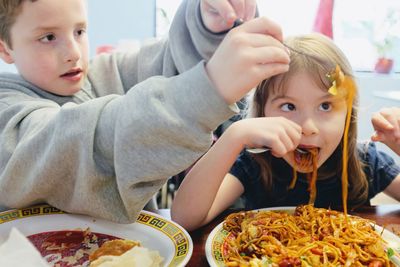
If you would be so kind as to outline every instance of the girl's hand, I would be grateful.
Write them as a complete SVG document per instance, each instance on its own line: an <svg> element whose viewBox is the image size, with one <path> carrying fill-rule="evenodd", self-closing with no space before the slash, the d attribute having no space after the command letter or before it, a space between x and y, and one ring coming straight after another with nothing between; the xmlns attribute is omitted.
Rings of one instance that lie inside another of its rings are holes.
<svg viewBox="0 0 400 267"><path fill-rule="evenodd" d="M236 19L241 19L244 21L254 18L256 11L256 0L202 0L200 4L201 12L203 21L205 26L211 31L216 33L225 31L232 28L233 24Z"/></svg>
<svg viewBox="0 0 400 267"><path fill-rule="evenodd" d="M265 146L270 147L273 155L277 157L281 157L291 151L295 150L299 143L302 135L302 130L300 126L292 121L283 117L264 117L262 118L258 118L244 119L235 123L228 128L232 135L234 142L240 142L244 147L257 148Z"/></svg>
<svg viewBox="0 0 400 267"><path fill-rule="evenodd" d="M243 98L248 92L262 81L272 76L285 72L289 69L289 64L290 60L288 52L282 44L282 35L281 28L276 24L264 17L260 17L249 21L233 29L229 32L206 65L206 70L209 77L216 89L229 105Z"/></svg>
<svg viewBox="0 0 400 267"><path fill-rule="evenodd" d="M371 138L372 141L378 141L383 143L393 150L396 154L400 155L400 108L393 107L391 108L384 108L379 111L373 115L371 121L375 131Z"/></svg>

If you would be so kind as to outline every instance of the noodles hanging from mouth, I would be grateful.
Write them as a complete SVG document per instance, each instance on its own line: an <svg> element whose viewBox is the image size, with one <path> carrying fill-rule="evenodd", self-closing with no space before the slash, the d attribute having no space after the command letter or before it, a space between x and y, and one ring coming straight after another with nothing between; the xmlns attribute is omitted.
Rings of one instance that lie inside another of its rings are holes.
<svg viewBox="0 0 400 267"><path fill-rule="evenodd" d="M385 242L375 230L370 221L359 217L349 216L349 223L346 223L346 215L341 212L319 208L315 208L311 205L298 206L293 215L280 211L266 211L233 213L226 218L222 228L230 232L223 246L223 255L226 266L334 266L395 266L389 259L385 251Z"/></svg>
<svg viewBox="0 0 400 267"><path fill-rule="evenodd" d="M297 173L296 169L306 169L312 165L312 172L307 174L307 179L309 183L309 187L308 190L310 194L309 204L314 204L316 197L317 190L316 185L317 176L318 162L318 149L317 147L306 149L302 148L302 150L305 150L309 153L304 153L294 152L295 162L296 164L294 168L294 176L289 186L289 190L290 189L294 188L297 178Z"/></svg>

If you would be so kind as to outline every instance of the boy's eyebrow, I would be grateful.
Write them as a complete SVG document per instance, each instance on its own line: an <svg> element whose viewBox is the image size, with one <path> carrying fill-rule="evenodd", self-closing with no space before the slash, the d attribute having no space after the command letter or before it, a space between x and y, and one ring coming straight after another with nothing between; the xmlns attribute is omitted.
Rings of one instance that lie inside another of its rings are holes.
<svg viewBox="0 0 400 267"><path fill-rule="evenodd" d="M56 26L38 26L33 29L34 34L35 33L46 32L51 32L60 29L60 27ZM80 28L85 28L87 27L87 23L85 22L80 22L82 23L78 23L73 27Z"/></svg>

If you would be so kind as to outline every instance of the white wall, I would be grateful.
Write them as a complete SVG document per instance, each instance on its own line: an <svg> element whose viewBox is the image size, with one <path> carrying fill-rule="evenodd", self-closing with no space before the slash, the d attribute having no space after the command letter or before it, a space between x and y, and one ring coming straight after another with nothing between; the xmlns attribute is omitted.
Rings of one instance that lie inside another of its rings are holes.
<svg viewBox="0 0 400 267"><path fill-rule="evenodd" d="M155 13L156 9L154 0L88 0L89 4L89 37L91 44L91 54L94 55L96 46L107 44L117 45L120 40L132 39L141 41L155 36Z"/></svg>

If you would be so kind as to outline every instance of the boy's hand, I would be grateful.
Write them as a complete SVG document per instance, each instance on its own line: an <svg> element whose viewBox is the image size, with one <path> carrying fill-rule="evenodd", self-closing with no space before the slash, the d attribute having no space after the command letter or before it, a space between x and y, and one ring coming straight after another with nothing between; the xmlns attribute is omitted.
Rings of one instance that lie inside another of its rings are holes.
<svg viewBox="0 0 400 267"><path fill-rule="evenodd" d="M244 119L234 123L228 128L229 134L235 142L240 143L243 147L258 148L266 146L271 148L271 153L276 157L282 157L291 151L294 151L299 144L302 136L302 128L294 122L284 117L262 117L256 118Z"/></svg>
<svg viewBox="0 0 400 267"><path fill-rule="evenodd" d="M216 33L225 31L232 28L233 24L236 19L241 19L244 21L254 18L256 11L256 0L202 0L200 4L201 4L201 12L203 21L205 26L211 31Z"/></svg>
<svg viewBox="0 0 400 267"><path fill-rule="evenodd" d="M276 24L264 17L259 17L246 22L240 26L233 29L228 33L209 61L206 65L206 70L210 79L218 91L228 104L234 103L242 98L246 93L259 84L263 80L275 75L288 71L290 59L287 51L282 44L282 35L281 28Z"/></svg>
<svg viewBox="0 0 400 267"><path fill-rule="evenodd" d="M381 142L385 144L397 154L400 155L400 108L393 107L391 108L385 108L381 109L378 113L375 113L372 117L371 121L375 131L371 138L372 141L377 141Z"/></svg>

